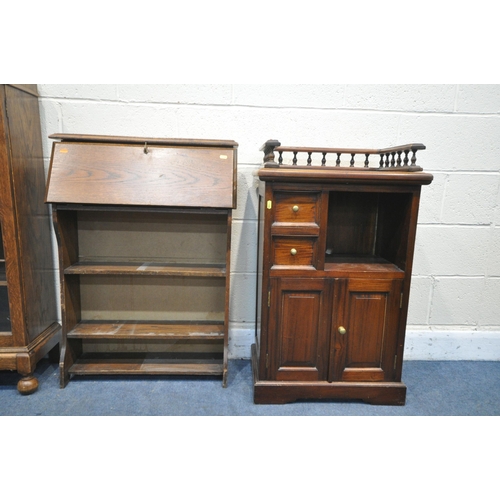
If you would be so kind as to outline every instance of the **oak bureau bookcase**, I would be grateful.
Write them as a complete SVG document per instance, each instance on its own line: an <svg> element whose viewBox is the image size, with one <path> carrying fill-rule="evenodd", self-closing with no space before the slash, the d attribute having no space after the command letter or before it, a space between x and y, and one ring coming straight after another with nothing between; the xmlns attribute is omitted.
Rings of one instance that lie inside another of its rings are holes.
<svg viewBox="0 0 500 500"><path fill-rule="evenodd" d="M49 207L44 204L45 178L37 86L33 84L0 84L0 370L14 370L23 376L16 385L21 394L30 394L38 388L38 381L34 374L37 362L49 353L57 357L58 344L61 337L61 327L58 321L56 293L56 279L53 256Z"/></svg>
<svg viewBox="0 0 500 500"><path fill-rule="evenodd" d="M232 209L236 207L236 181L237 145L234 141L148 138L55 134L46 197L53 208L53 220L58 241L63 329L59 384L64 388L72 375L152 374L221 376L225 388L227 380L230 257Z"/></svg>
<svg viewBox="0 0 500 500"><path fill-rule="evenodd" d="M259 178L259 209L256 337L252 349L255 403L285 403L300 399L360 399L373 404L404 405L407 388L401 380L405 333L421 185L431 184L433 177L416 165L416 152L426 148L420 143L384 149L352 149L297 147L285 147L273 139L263 145L264 164L257 174Z"/></svg>

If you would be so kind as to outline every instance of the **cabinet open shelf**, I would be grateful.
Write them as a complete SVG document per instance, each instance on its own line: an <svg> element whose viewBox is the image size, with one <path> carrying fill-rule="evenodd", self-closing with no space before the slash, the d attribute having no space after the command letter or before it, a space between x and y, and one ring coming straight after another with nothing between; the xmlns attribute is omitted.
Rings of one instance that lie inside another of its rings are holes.
<svg viewBox="0 0 500 500"><path fill-rule="evenodd" d="M393 278L400 277L404 277L404 271L394 264L381 257L370 255L326 255L324 270L332 274L345 275L351 275L354 273L378 273L385 274Z"/></svg>
<svg viewBox="0 0 500 500"><path fill-rule="evenodd" d="M356 191L353 186L352 191L339 191L331 190L328 194L328 219L326 229L326 250L325 263L341 263L350 264L351 269L355 264L366 266L368 264L387 264L391 263L401 270L405 271L409 230L408 225L412 207L412 192L397 192L383 191Z"/></svg>

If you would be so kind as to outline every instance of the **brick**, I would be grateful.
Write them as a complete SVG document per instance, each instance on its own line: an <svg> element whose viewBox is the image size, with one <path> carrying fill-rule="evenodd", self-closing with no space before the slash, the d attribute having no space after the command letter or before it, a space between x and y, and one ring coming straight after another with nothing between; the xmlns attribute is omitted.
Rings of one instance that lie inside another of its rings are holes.
<svg viewBox="0 0 500 500"><path fill-rule="evenodd" d="M425 143L427 150L418 152L418 162L426 171L433 172L445 170L458 171L498 171L500 158L500 116L484 116L417 114L405 114L400 116L400 129L398 143L403 144L413 142Z"/></svg>
<svg viewBox="0 0 500 500"><path fill-rule="evenodd" d="M357 112L341 110L295 110L288 113L288 119L285 124L283 137L279 137L283 145L302 145L356 148L381 148L396 145L398 130L398 117L394 114L384 114L365 112ZM371 161L375 161L378 167L379 156Z"/></svg>
<svg viewBox="0 0 500 500"><path fill-rule="evenodd" d="M60 106L58 102L54 100L40 99L39 102L40 115L41 129L42 145L44 158L50 159L53 141L48 138L49 135L61 131L62 127L62 121L61 117Z"/></svg>
<svg viewBox="0 0 500 500"><path fill-rule="evenodd" d="M410 293L410 298L407 322L408 325L428 325L429 315L430 300L433 283L432 278L414 277L412 279Z"/></svg>
<svg viewBox="0 0 500 500"><path fill-rule="evenodd" d="M496 84L467 84L469 85L460 84L458 87L456 112L473 113L500 113L500 85Z"/></svg>
<svg viewBox="0 0 500 500"><path fill-rule="evenodd" d="M237 207L233 212L233 220L256 220L258 216L258 199L255 181L255 173L260 166L246 165L239 163L237 169Z"/></svg>
<svg viewBox="0 0 500 500"><path fill-rule="evenodd" d="M238 273L254 273L256 269L257 247L256 248L257 234L257 221L233 221L232 225L231 248L231 271Z"/></svg>
<svg viewBox="0 0 500 500"><path fill-rule="evenodd" d="M417 231L413 271L413 275L428 276L436 275L441 276L483 276L486 269L490 235L489 227L451 226L434 225L424 226L419 225Z"/></svg>
<svg viewBox="0 0 500 500"><path fill-rule="evenodd" d="M344 95L344 85L336 84L235 84L233 87L233 103L237 105L246 105L266 107L305 107L333 109L342 107Z"/></svg>
<svg viewBox="0 0 500 500"><path fill-rule="evenodd" d="M178 137L176 118L176 109L168 106L158 106L134 104L125 105L116 103L103 103L95 101L61 101L63 132L88 134L156 137Z"/></svg>
<svg viewBox="0 0 500 500"><path fill-rule="evenodd" d="M178 124L179 136L188 138L223 139L234 140L240 144L240 138L245 136L241 132L243 129L244 117L236 113L232 108L221 106L217 107L203 106L182 106L176 108L176 116ZM251 120L247 126L252 127ZM243 161L238 154L240 161Z"/></svg>
<svg viewBox="0 0 500 500"><path fill-rule="evenodd" d="M485 279L481 277L475 278L453 277L441 277L436 279L433 294L430 316L430 324L435 325L448 325L452 326L465 325L478 325L481 314L481 299L483 295L484 283Z"/></svg>
<svg viewBox="0 0 500 500"><path fill-rule="evenodd" d="M496 226L500 226L500 188L499 191L497 194L496 201L496 205L494 210L493 221Z"/></svg>
<svg viewBox="0 0 500 500"><path fill-rule="evenodd" d="M500 278L485 278L485 284L481 302L479 322L481 326L495 326L498 328L500 324Z"/></svg>
<svg viewBox="0 0 500 500"><path fill-rule="evenodd" d="M487 268L486 272L488 276L500 277L500 227L495 227L491 229L491 234L488 252L487 264ZM499 300L500 303L500 297ZM500 326L500 320L499 323Z"/></svg>
<svg viewBox="0 0 500 500"><path fill-rule="evenodd" d="M438 172L429 172L433 174L434 178L431 184L429 185L422 186L419 210L418 223L437 223L441 222L441 216L442 206L445 189L445 185L448 175Z"/></svg>
<svg viewBox="0 0 500 500"><path fill-rule="evenodd" d="M235 359L235 358L246 359L250 358L251 346L255 341L255 329L253 325L242 323L229 322L229 347L228 354L230 358Z"/></svg>
<svg viewBox="0 0 500 500"><path fill-rule="evenodd" d="M395 84L372 84L354 85L346 85L344 107L378 110L424 112L453 112L455 102L456 86L447 84L427 85Z"/></svg>
<svg viewBox="0 0 500 500"><path fill-rule="evenodd" d="M138 85L134 84L118 84L117 89L118 99L122 101L149 103L199 104L215 104L219 105L223 104L228 105L231 103L231 84L142 84Z"/></svg>
<svg viewBox="0 0 500 500"><path fill-rule="evenodd" d="M230 321L241 323L255 323L255 310L256 284L255 273L251 274L247 274L231 273L230 294Z"/></svg>
<svg viewBox="0 0 500 500"><path fill-rule="evenodd" d="M442 222L453 224L492 224L494 217L494 212L497 202L497 198L500 182L500 174L488 174L484 173L472 174L461 174L455 173L449 175L447 180L443 205Z"/></svg>
<svg viewBox="0 0 500 500"><path fill-rule="evenodd" d="M75 99L104 100L116 100L117 96L116 84L38 84L37 86L40 97L48 97L60 99Z"/></svg>

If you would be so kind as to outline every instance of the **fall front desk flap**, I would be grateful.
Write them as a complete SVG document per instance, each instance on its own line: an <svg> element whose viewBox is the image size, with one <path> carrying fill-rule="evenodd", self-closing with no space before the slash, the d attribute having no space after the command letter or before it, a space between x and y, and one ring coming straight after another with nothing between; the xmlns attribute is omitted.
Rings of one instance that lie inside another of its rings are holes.
<svg viewBox="0 0 500 500"><path fill-rule="evenodd" d="M53 203L190 207L234 208L236 204L236 153L238 144L233 141L149 138L55 134L49 138L60 140L53 143L45 202Z"/></svg>

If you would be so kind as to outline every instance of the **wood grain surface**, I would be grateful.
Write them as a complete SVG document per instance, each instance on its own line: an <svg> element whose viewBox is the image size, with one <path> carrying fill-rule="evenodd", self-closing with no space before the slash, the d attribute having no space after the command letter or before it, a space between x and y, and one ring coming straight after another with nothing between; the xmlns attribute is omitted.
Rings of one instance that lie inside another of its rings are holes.
<svg viewBox="0 0 500 500"><path fill-rule="evenodd" d="M233 208L233 150L228 148L191 148L156 146L148 146L146 153L143 145L94 144L66 142L56 142L53 146L46 201L53 203L74 203L120 205L205 207Z"/></svg>

